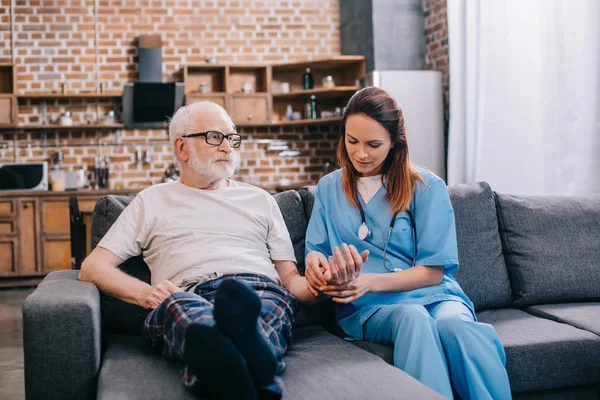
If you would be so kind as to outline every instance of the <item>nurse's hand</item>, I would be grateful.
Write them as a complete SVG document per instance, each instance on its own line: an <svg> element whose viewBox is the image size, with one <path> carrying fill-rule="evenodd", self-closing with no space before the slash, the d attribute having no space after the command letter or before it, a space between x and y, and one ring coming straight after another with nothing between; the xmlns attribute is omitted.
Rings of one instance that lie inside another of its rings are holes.
<svg viewBox="0 0 600 400"><path fill-rule="evenodd" d="M363 264L368 259L369 251L365 249L360 255L355 246L344 243L340 247L342 248L335 247L333 251L334 255L329 257L329 267L325 274L325 278L329 284L341 285L354 280L361 274Z"/></svg>
<svg viewBox="0 0 600 400"><path fill-rule="evenodd" d="M370 277L373 275L367 274L360 274L357 278L350 282L340 285L330 285L321 287L318 289L326 295L331 296L333 301L337 303L344 304L349 303L361 297L366 293L371 291L371 282Z"/></svg>
<svg viewBox="0 0 600 400"><path fill-rule="evenodd" d="M312 294L316 297L318 296L318 288L321 286L327 285L327 281L324 276L324 271L328 271L329 267L327 259L322 253L316 251L312 251L306 256L305 265L306 265L305 272L307 287Z"/></svg>

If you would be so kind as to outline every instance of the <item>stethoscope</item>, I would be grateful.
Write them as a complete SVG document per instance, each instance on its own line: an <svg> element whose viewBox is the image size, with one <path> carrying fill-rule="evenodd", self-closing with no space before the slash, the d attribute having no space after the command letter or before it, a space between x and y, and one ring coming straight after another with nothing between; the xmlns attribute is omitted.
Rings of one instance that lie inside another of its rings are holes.
<svg viewBox="0 0 600 400"><path fill-rule="evenodd" d="M383 257L383 265L388 271L392 272L396 272L401 271L401 268L396 268L390 269L386 264L386 259L387 249L389 242L390 237L395 223L396 218L399 212L395 212L392 217L388 231L385 243ZM358 205L361 216L362 223L358 229L358 236L360 240L365 240L372 234L366 223L364 211L362 205L358 201ZM412 265L414 268L416 261L417 252L416 239L416 226L413 214L410 210L406 210L409 216L411 227L413 242L413 260Z"/></svg>

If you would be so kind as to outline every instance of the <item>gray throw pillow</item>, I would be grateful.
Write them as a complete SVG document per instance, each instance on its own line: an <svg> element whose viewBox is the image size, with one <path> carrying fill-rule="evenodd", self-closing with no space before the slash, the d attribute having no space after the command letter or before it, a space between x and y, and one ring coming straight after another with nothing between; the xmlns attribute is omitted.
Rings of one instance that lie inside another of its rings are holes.
<svg viewBox="0 0 600 400"><path fill-rule="evenodd" d="M467 295L473 302L477 311L482 310L509 306L512 301L511 289L500 240L496 210L493 194L487 182L454 185L448 188L455 215L459 261L459 270L453 274Z"/></svg>
<svg viewBox="0 0 600 400"><path fill-rule="evenodd" d="M294 190L289 190L284 192L275 194L274 197L280 209L292 242L297 263L297 268L300 274L304 275L305 265L304 259L305 245L305 235L307 227L307 221L304 213L303 202L298 192Z"/></svg>
<svg viewBox="0 0 600 400"><path fill-rule="evenodd" d="M525 305L578 301L596 301L600 299L600 196L579 197L523 196L497 194L501 238L516 304Z"/></svg>

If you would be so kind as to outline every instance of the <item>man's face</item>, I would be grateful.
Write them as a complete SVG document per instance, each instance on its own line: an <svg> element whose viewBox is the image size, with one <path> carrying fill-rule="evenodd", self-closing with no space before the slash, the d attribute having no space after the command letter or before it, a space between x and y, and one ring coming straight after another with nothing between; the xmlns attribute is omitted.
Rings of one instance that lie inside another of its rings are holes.
<svg viewBox="0 0 600 400"><path fill-rule="evenodd" d="M233 155L233 149L225 137L219 146L207 143L206 137L202 136L201 137L187 138L189 149L189 156L187 163L198 175L207 180L227 179L234 174L235 166ZM227 135L235 132L229 121L221 115L216 115L207 117L203 116L202 121L197 121L194 133L210 131L216 131ZM220 138L220 135L210 135L214 138L215 136Z"/></svg>

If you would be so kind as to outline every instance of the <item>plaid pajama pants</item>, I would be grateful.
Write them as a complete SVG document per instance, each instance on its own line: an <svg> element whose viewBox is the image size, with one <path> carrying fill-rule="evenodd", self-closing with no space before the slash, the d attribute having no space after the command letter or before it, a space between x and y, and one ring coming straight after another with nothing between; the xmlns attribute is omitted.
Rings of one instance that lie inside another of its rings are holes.
<svg viewBox="0 0 600 400"><path fill-rule="evenodd" d="M258 319L260 332L268 339L271 349L278 359L278 371L273 383L261 389L275 392L282 395L283 391L283 380L281 375L285 369L285 363L283 356L292 340L292 325L297 302L295 298L286 288L262 276L249 274L226 275L193 287L193 292L180 292L173 294L167 298L155 309L150 312L146 318L144 326L144 338L149 341L155 351L160 352L167 357L183 361L184 341L184 333L187 326L192 323L196 323L211 326L216 325L213 315L213 305L217 288L224 279L232 278L243 282L252 288L260 298L262 303L261 313ZM189 372L186 365L183 374L183 382L186 387L190 388L202 383L202 378Z"/></svg>

